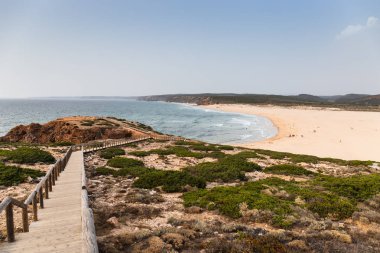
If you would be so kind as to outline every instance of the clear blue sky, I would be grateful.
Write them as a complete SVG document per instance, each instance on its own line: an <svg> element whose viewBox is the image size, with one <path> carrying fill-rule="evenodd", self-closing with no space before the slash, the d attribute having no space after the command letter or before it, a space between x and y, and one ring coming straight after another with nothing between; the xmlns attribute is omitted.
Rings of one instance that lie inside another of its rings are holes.
<svg viewBox="0 0 380 253"><path fill-rule="evenodd" d="M221 92L286 94L309 93L319 95L351 93L380 93L380 10L380 1L376 0L325 0L315 1L295 0L285 1L193 0L189 1L141 0L132 1L38 0L28 1L0 0L0 97L115 95L121 96L176 93Z"/></svg>

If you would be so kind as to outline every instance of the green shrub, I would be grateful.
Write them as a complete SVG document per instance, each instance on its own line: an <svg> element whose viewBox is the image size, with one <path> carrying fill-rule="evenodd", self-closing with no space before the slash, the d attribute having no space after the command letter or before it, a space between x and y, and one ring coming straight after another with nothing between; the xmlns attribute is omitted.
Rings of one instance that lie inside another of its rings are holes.
<svg viewBox="0 0 380 253"><path fill-rule="evenodd" d="M151 154L156 154L162 156L172 155L173 154L179 157L189 157L202 158L206 156L201 153L193 152L188 149L189 148L178 146L173 146L166 149L153 149L149 151L135 151L129 152L129 154L142 157L143 156L147 156Z"/></svg>
<svg viewBox="0 0 380 253"><path fill-rule="evenodd" d="M223 158L227 156L226 154L220 151L212 151L214 152L205 153L204 156L207 157L219 159Z"/></svg>
<svg viewBox="0 0 380 253"><path fill-rule="evenodd" d="M154 169L141 166L136 166L138 167L133 167L123 168L117 171L116 176L127 176L129 175L135 177L139 177L147 173L150 173L156 170Z"/></svg>
<svg viewBox="0 0 380 253"><path fill-rule="evenodd" d="M34 178L41 177L45 175L45 173L38 170L37 170L22 168L14 166L4 166L6 165L0 163L0 185L7 186L17 185L21 183L25 182L28 177Z"/></svg>
<svg viewBox="0 0 380 253"><path fill-rule="evenodd" d="M151 154L156 154L162 156L164 156L174 154L174 151L166 149L154 149L149 151L147 151Z"/></svg>
<svg viewBox="0 0 380 253"><path fill-rule="evenodd" d="M60 141L62 142L58 142L52 143L49 145L52 147L59 147L68 146L72 146L76 144L71 142L65 141Z"/></svg>
<svg viewBox="0 0 380 253"><path fill-rule="evenodd" d="M236 168L240 170L241 171L249 172L256 171L260 171L262 168L257 164L252 162L248 162L246 157L242 157L242 156L238 154L236 155L231 155L224 158L219 161L220 164L227 166L230 168Z"/></svg>
<svg viewBox="0 0 380 253"><path fill-rule="evenodd" d="M216 147L220 150L234 150L234 147L233 146L225 145L220 145Z"/></svg>
<svg viewBox="0 0 380 253"><path fill-rule="evenodd" d="M189 141L188 141L181 140L177 141L173 144L178 145L194 145L198 144L197 142Z"/></svg>
<svg viewBox="0 0 380 253"><path fill-rule="evenodd" d="M143 124L139 122L136 122L138 128L149 131L153 131L154 129L150 126Z"/></svg>
<svg viewBox="0 0 380 253"><path fill-rule="evenodd" d="M93 126L95 123L95 121L91 120L83 120L82 122L81 120L81 125L84 126Z"/></svg>
<svg viewBox="0 0 380 253"><path fill-rule="evenodd" d="M252 151L243 151L238 153L232 156L237 157L248 159L246 158L256 158L258 157L256 153Z"/></svg>
<svg viewBox="0 0 380 253"><path fill-rule="evenodd" d="M144 151L131 151L127 153L130 155L136 156L138 157L142 157L149 156L150 154L150 152Z"/></svg>
<svg viewBox="0 0 380 253"><path fill-rule="evenodd" d="M217 159L222 158L226 156L227 155L220 151L215 151L207 153L191 152L188 148L179 146L179 147L173 146L175 147L170 147L166 149L153 149L149 151L132 151L127 154L133 155L139 157L143 157L148 156L152 154L156 154L162 156L172 155L172 154L177 156L180 157L193 157L199 159L206 157L217 158Z"/></svg>
<svg viewBox="0 0 380 253"><path fill-rule="evenodd" d="M202 158L204 157L204 155L200 153L190 151L188 148L182 147L173 146L168 149L168 151L172 152L172 154L174 154L179 157L187 157Z"/></svg>
<svg viewBox="0 0 380 253"><path fill-rule="evenodd" d="M106 149L101 151L100 153L100 157L106 159L110 159L116 156L125 155L125 151L123 149L119 148L108 148Z"/></svg>
<svg viewBox="0 0 380 253"><path fill-rule="evenodd" d="M322 218L330 216L334 218L341 219L350 217L355 210L355 203L354 203L343 196L330 192L323 191L318 188L315 188L314 185L301 185L293 181L287 181L277 178L270 178L258 181L262 184L275 187L279 189L284 190L293 196L293 200L297 196L301 197L305 202L305 207L311 211L318 214Z"/></svg>
<svg viewBox="0 0 380 253"><path fill-rule="evenodd" d="M0 160L2 158L6 160L9 155L10 155L11 151L9 150L1 150L0 148Z"/></svg>
<svg viewBox="0 0 380 253"><path fill-rule="evenodd" d="M202 163L197 165L184 168L184 172L185 171L189 172L192 175L200 177L210 182L214 181L218 181L220 180L224 182L229 182L237 180L244 180L246 179L244 173L240 170L236 168L230 168L224 165L217 163L209 162L205 162L207 163Z"/></svg>
<svg viewBox="0 0 380 253"><path fill-rule="evenodd" d="M268 156L273 159L287 159L294 163L301 163L299 162L311 163L315 164L321 162L328 162L333 163L338 165L349 166L368 166L373 164L373 161L368 161L350 160L346 160L331 158L322 158L314 156L309 155L295 154L284 152L280 152L268 150L256 149L255 150L256 153Z"/></svg>
<svg viewBox="0 0 380 253"><path fill-rule="evenodd" d="M96 174L101 175L111 175L115 177L122 176L129 176L138 177L138 179L134 182L133 186L140 188L150 189L161 186L164 191L169 192L178 192L183 191L186 185L199 188L205 188L206 182L202 179L198 177L193 176L188 173L179 171L165 171L148 168L140 166L136 166L132 167L125 167L118 170L113 169L105 167L100 167L96 169Z"/></svg>
<svg viewBox="0 0 380 253"><path fill-rule="evenodd" d="M105 167L99 167L97 168L96 169L96 174L99 175L111 175L116 176L116 174L117 170Z"/></svg>
<svg viewBox="0 0 380 253"><path fill-rule="evenodd" d="M275 165L268 167L264 169L264 172L268 173L286 175L311 175L315 174L314 172L304 169L303 167L291 164L282 164L280 165Z"/></svg>
<svg viewBox="0 0 380 253"><path fill-rule="evenodd" d="M277 221L279 222L284 219L284 217L292 212L291 207L291 202L277 198L277 197L266 195L259 191L265 187L257 187L261 185L255 185L251 187L253 185L243 185L245 186L225 187L217 187L207 190L200 190L184 193L183 198L185 207L198 206L212 210L217 209L220 213L232 218L237 218L241 217L239 205L244 202L248 205L249 209L268 210L273 212L274 217L278 217Z"/></svg>
<svg viewBox="0 0 380 253"><path fill-rule="evenodd" d="M111 175L116 177L119 176L129 176L138 177L146 173L148 173L154 171L154 169L147 168L145 167L140 166L138 167L134 167L122 168L118 170L113 169L106 167L100 167L96 168L96 174L99 175Z"/></svg>
<svg viewBox="0 0 380 253"><path fill-rule="evenodd" d="M302 189L302 192L300 192L300 196L306 201L306 207L311 211L318 214L319 216L323 218L327 217L331 217L335 219L343 219L351 217L351 216L355 210L355 204L348 200L349 199L342 198L337 195L332 193L328 193L320 192L314 190L308 189L309 190Z"/></svg>
<svg viewBox="0 0 380 253"><path fill-rule="evenodd" d="M49 152L41 150L37 148L27 147L20 147L12 151L4 150L0 152L0 156L4 156L6 160L10 160L15 163L27 164L31 164L39 162L46 163L54 163L55 159Z"/></svg>
<svg viewBox="0 0 380 253"><path fill-rule="evenodd" d="M219 150L215 145L207 144L209 145L198 143L200 144L195 144L191 146L191 149L198 151L206 151L204 152L213 151L219 151Z"/></svg>
<svg viewBox="0 0 380 253"><path fill-rule="evenodd" d="M144 166L144 163L141 161L130 158L119 157L115 157L111 159L107 162L107 164L108 166L118 168L124 168L140 166Z"/></svg>
<svg viewBox="0 0 380 253"><path fill-rule="evenodd" d="M297 196L301 198L305 201L304 207L317 214L321 217L330 217L338 219L342 219L350 217L355 210L355 204L348 199L331 192L325 192L309 186L303 186L298 183L291 181L287 181L277 178L269 178L261 180L247 183L240 186L218 187L206 190L199 190L183 194L185 207L194 205L211 209L217 209L223 214L233 218L237 218L241 216L238 205L244 202L248 205L249 209L268 210L273 212L272 224L283 227L289 225L284 217L292 212L291 206L297 205L294 201ZM266 194L263 189L275 189L287 192L289 195L286 199L278 197L274 194Z"/></svg>
<svg viewBox="0 0 380 253"><path fill-rule="evenodd" d="M355 201L363 201L379 193L380 193L380 174L372 174L368 175L358 175L347 177L320 176L314 180L315 184L321 185L330 191L346 197Z"/></svg>
<svg viewBox="0 0 380 253"><path fill-rule="evenodd" d="M209 182L213 181L220 180L224 182L228 182L238 180L245 180L245 176L244 172L252 171L261 170L260 166L254 163L249 162L244 158L239 157L235 156L228 156L221 159L217 162L209 162L197 164L197 165L184 168L184 170L195 176L201 177L202 178Z"/></svg>
<svg viewBox="0 0 380 253"><path fill-rule="evenodd" d="M194 177L188 173L180 171L167 171L155 170L148 173L143 174L134 182L133 186L140 188L144 188L149 189L161 186L164 191L169 192L176 192L184 190L184 186L188 185L194 187L205 188L206 184L204 180L198 177Z"/></svg>
<svg viewBox="0 0 380 253"><path fill-rule="evenodd" d="M106 118L112 119L123 122L126 122L128 120L124 119L111 116L110 116Z"/></svg>

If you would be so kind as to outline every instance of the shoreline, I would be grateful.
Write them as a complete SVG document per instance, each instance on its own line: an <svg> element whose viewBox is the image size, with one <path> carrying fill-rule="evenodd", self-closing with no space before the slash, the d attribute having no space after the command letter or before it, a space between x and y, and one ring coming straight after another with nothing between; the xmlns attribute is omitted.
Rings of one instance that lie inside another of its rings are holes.
<svg viewBox="0 0 380 253"><path fill-rule="evenodd" d="M329 157L347 160L367 160L380 161L380 153L376 151L380 142L380 112L352 111L338 110L334 108L320 108L300 106L294 107L283 107L275 105L221 104L215 104L209 105L199 106L205 109L211 109L226 112L260 116L265 117L271 121L278 131L275 136L262 141L242 143L233 145L242 147L264 149L301 154L313 155L321 157Z"/></svg>

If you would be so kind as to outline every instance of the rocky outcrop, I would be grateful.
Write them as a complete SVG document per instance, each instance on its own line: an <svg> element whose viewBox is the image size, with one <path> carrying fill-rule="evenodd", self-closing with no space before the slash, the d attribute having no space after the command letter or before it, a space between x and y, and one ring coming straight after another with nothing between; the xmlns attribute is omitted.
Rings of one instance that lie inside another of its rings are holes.
<svg viewBox="0 0 380 253"><path fill-rule="evenodd" d="M134 135L142 135L135 128L133 129L129 128L131 123L123 120L117 120L110 118L80 117L72 117L70 118L65 118L59 119L43 124L34 123L27 125L19 125L12 129L4 136L0 138L0 141L7 142L14 142L37 143L42 144L62 142L83 143L95 140L128 138Z"/></svg>

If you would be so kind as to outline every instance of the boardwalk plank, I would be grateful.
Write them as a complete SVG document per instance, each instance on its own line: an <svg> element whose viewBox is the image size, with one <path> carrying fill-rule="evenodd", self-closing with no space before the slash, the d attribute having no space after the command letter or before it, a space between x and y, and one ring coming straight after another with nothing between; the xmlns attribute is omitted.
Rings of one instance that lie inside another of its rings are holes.
<svg viewBox="0 0 380 253"><path fill-rule="evenodd" d="M73 152L64 171L60 175L52 192L49 193L49 199L44 200L45 208L38 210L38 215L39 221L31 223L30 228L30 232L17 234L15 243L4 243L0 245L0 252L8 253L19 252L25 253L46 252L81 252L82 238L81 215L81 177L83 162L83 155L81 151Z"/></svg>

